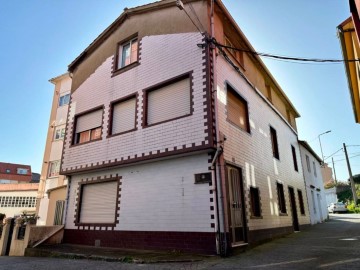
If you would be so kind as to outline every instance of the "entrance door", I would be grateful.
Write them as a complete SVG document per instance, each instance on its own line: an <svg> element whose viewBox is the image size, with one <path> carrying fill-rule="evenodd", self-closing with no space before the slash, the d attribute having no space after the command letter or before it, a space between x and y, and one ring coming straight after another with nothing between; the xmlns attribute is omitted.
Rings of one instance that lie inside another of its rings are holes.
<svg viewBox="0 0 360 270"><path fill-rule="evenodd" d="M297 213L296 201L295 198L294 189L291 187L289 187L288 190L289 190L290 202L292 215L294 231L299 231L299 225Z"/></svg>
<svg viewBox="0 0 360 270"><path fill-rule="evenodd" d="M246 232L245 211L243 183L241 176L240 170L233 167L227 166L227 177L228 187L229 203L228 207L230 214L230 230L232 241L232 245L240 244L246 242Z"/></svg>

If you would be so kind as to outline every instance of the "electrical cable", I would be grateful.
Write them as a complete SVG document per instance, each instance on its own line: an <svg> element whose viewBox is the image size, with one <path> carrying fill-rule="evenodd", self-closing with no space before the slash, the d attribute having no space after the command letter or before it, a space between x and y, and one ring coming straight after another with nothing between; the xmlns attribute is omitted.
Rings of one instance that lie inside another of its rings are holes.
<svg viewBox="0 0 360 270"><path fill-rule="evenodd" d="M297 57L285 56L273 54L265 53L254 51L243 49L238 48L221 44L216 41L214 39L210 41L215 45L219 47L225 48L248 53L251 54L279 60L299 62L323 63L333 63L354 62L360 62L360 59L350 59L346 60L342 59L327 59L309 58Z"/></svg>
<svg viewBox="0 0 360 270"><path fill-rule="evenodd" d="M334 153L330 155L325 158L324 157L324 161L333 156L340 151L344 149L342 148L341 148L335 152Z"/></svg>
<svg viewBox="0 0 360 270"><path fill-rule="evenodd" d="M203 32L193 20L186 10L185 8L183 9L185 13L191 21L193 24L198 30L203 36L205 34Z"/></svg>
<svg viewBox="0 0 360 270"><path fill-rule="evenodd" d="M187 4L189 5L191 11L197 20L197 21L199 24L202 31L201 31L202 33L206 31L203 30L205 29L198 16L196 12L191 3Z"/></svg>

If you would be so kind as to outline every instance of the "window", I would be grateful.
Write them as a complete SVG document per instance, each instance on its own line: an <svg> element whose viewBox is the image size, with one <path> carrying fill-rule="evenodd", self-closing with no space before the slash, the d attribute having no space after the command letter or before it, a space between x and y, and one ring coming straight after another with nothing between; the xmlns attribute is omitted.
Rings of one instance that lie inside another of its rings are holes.
<svg viewBox="0 0 360 270"><path fill-rule="evenodd" d="M11 170L10 169L6 169L6 173L11 173Z"/></svg>
<svg viewBox="0 0 360 270"><path fill-rule="evenodd" d="M305 215L305 210L303 198L302 191L300 190L298 190L298 194L300 209L301 214L304 215Z"/></svg>
<svg viewBox="0 0 360 270"><path fill-rule="evenodd" d="M136 96L132 96L134 97L128 98L126 99L112 104L111 109L112 118L111 123L111 128L109 129L110 135L118 134L133 130L137 127L135 126L136 122Z"/></svg>
<svg viewBox="0 0 360 270"><path fill-rule="evenodd" d="M283 184L279 183L277 183L277 192L278 198L279 210L281 214L286 214L286 206L284 193Z"/></svg>
<svg viewBox="0 0 360 270"><path fill-rule="evenodd" d="M59 107L61 106L68 105L70 100L70 94L66 94L62 96L60 96L59 101Z"/></svg>
<svg viewBox="0 0 360 270"><path fill-rule="evenodd" d="M242 67L244 67L244 62L243 53L242 51L238 51L230 48L227 48L227 49L229 52ZM225 36L225 46L231 47L233 48L237 48L233 44L228 37Z"/></svg>
<svg viewBox="0 0 360 270"><path fill-rule="evenodd" d="M259 190L258 188L254 187L250 187L250 191L251 209L251 215L254 217L261 217L260 199Z"/></svg>
<svg viewBox="0 0 360 270"><path fill-rule="evenodd" d="M291 146L293 159L294 167L295 171L298 171L298 166L297 162L296 151L294 146Z"/></svg>
<svg viewBox="0 0 360 270"><path fill-rule="evenodd" d="M138 41L137 37L136 37L118 46L117 59L117 69L123 68L124 67L132 63L137 62L138 58Z"/></svg>
<svg viewBox="0 0 360 270"><path fill-rule="evenodd" d="M65 126L58 126L60 127L56 127L55 131L54 140L62 140L64 138L65 132Z"/></svg>
<svg viewBox="0 0 360 270"><path fill-rule="evenodd" d="M187 116L191 114L191 81L188 73L179 77L166 82L155 88L147 90L146 95L147 95L146 102L146 121L145 125L150 125L176 119L182 117Z"/></svg>
<svg viewBox="0 0 360 270"><path fill-rule="evenodd" d="M271 127L270 128L270 134L272 146L273 156L274 157L277 159L279 159L279 154L277 138L277 133L275 129Z"/></svg>
<svg viewBox="0 0 360 270"><path fill-rule="evenodd" d="M270 102L271 104L272 102L272 97L271 86L268 84L266 84L267 98Z"/></svg>
<svg viewBox="0 0 360 270"><path fill-rule="evenodd" d="M17 174L21 174L26 175L28 173L28 169L21 168L17 168Z"/></svg>
<svg viewBox="0 0 360 270"><path fill-rule="evenodd" d="M314 192L315 191L311 190L311 194L313 209L315 215L317 212L316 206L315 203L315 199Z"/></svg>
<svg viewBox="0 0 360 270"><path fill-rule="evenodd" d="M115 223L116 211L117 206L118 182L113 180L111 181L101 182L97 183L93 183L81 185L81 196L80 200L81 202L78 217L78 222L81 223L94 224L98 223L105 224Z"/></svg>
<svg viewBox="0 0 360 270"><path fill-rule="evenodd" d="M16 196L0 196L0 207L9 207L32 208L36 206L36 197Z"/></svg>
<svg viewBox="0 0 360 270"><path fill-rule="evenodd" d="M248 110L248 106L246 101L236 93L237 92L228 85L227 86L227 117L228 121L229 121L240 128L250 133L249 119Z"/></svg>
<svg viewBox="0 0 360 270"><path fill-rule="evenodd" d="M75 117L75 134L73 144L79 144L100 139L101 139L102 129L102 125L103 109L98 109L93 111L92 111Z"/></svg>
<svg viewBox="0 0 360 270"><path fill-rule="evenodd" d="M307 168L308 172L311 172L310 163L309 157L310 156L306 155L306 160Z"/></svg>
<svg viewBox="0 0 360 270"><path fill-rule="evenodd" d="M314 176L317 177L316 165L314 161L313 160L313 164Z"/></svg>
<svg viewBox="0 0 360 270"><path fill-rule="evenodd" d="M51 161L49 164L49 170L48 177L55 177L59 175L60 167L60 160L56 161Z"/></svg>

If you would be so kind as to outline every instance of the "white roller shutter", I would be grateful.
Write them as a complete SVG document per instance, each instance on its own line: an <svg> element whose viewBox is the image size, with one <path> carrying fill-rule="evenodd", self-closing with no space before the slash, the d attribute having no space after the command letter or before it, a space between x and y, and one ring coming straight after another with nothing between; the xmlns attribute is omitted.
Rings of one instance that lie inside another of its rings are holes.
<svg viewBox="0 0 360 270"><path fill-rule="evenodd" d="M77 118L76 127L76 133L82 132L88 130L98 127L102 126L102 118L103 110L101 109L94 111L84 115L80 116Z"/></svg>
<svg viewBox="0 0 360 270"><path fill-rule="evenodd" d="M130 130L135 128L135 120L136 102L136 98L132 98L132 99L127 100L114 105L113 109L112 130L112 134L120 133L126 131Z"/></svg>
<svg viewBox="0 0 360 270"><path fill-rule="evenodd" d="M92 184L88 184L84 185L82 189L81 206L80 219L80 223L115 223L115 210L117 206L117 200L116 202L117 194L117 181L111 181L107 182Z"/></svg>
<svg viewBox="0 0 360 270"><path fill-rule="evenodd" d="M149 125L171 119L190 114L190 80L191 79L187 78L182 80L158 89L148 93L147 120L147 124Z"/></svg>

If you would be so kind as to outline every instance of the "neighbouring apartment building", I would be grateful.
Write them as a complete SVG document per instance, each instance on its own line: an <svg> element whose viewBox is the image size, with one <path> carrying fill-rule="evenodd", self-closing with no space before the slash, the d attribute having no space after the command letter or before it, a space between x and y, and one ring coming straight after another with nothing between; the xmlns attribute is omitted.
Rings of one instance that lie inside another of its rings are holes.
<svg viewBox="0 0 360 270"><path fill-rule="evenodd" d="M8 217L12 217L21 215L24 212L32 213L35 212L36 196L38 185L37 183L32 183L32 177L31 166L27 165L20 164L6 163L0 162L0 213L4 214Z"/></svg>
<svg viewBox="0 0 360 270"><path fill-rule="evenodd" d="M301 141L300 139L299 143L300 147L301 159L306 188L306 196L308 200L309 211L311 224L320 223L327 219L328 215L326 197L322 176L321 169L322 165L322 161L319 157L306 141Z"/></svg>
<svg viewBox="0 0 360 270"><path fill-rule="evenodd" d="M360 30L360 20L359 16L360 12L360 0L349 0L351 16L343 22L337 27L341 47L344 60L351 60L360 58L360 44L359 40ZM360 65L359 61L345 61L344 63L346 75L347 77L352 106L356 123L360 123L360 82L359 77L360 69Z"/></svg>
<svg viewBox="0 0 360 270"><path fill-rule="evenodd" d="M258 56L233 49L254 50L221 1L216 0L212 10L211 0L183 0L184 5L177 6L175 1L165 0L138 7L127 9L69 65L69 72L72 76L71 94L60 173L68 178L68 185L64 238L65 243L128 248L179 250L213 254L217 253L226 254L233 248L253 243L299 230L310 223L295 120L299 114ZM182 9L186 9L195 20L202 33L192 23Z"/></svg>
<svg viewBox="0 0 360 270"><path fill-rule="evenodd" d="M63 213L66 195L66 190L67 184L65 176L59 175L65 131L68 110L70 99L71 79L68 73L67 73L51 79L50 82L54 84L54 91L51 110L45 149L38 193L37 198L37 214L39 218L37 222L38 225L56 225L63 224Z"/></svg>

